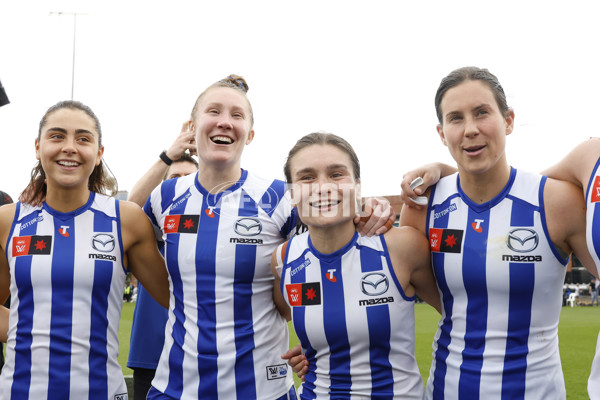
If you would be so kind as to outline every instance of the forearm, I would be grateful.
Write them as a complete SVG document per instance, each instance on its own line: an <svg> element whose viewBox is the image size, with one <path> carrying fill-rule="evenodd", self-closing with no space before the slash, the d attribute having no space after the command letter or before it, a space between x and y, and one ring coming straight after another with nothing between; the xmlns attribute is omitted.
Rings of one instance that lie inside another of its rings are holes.
<svg viewBox="0 0 600 400"><path fill-rule="evenodd" d="M9 317L9 309L3 306L0 306L0 342L6 342L7 340L8 333L8 329L9 323L8 325Z"/></svg>
<svg viewBox="0 0 600 400"><path fill-rule="evenodd" d="M129 193L128 200L133 202L142 207L154 188L155 188L161 183L163 178L169 167L159 158L144 175L138 180Z"/></svg>

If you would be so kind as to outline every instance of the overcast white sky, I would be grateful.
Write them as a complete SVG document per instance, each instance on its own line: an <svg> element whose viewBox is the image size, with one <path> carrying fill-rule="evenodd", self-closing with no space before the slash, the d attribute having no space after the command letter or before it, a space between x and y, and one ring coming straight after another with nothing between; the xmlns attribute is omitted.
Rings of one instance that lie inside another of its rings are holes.
<svg viewBox="0 0 600 400"><path fill-rule="evenodd" d="M120 190L128 190L174 139L200 91L232 72L246 77L255 116L255 140L245 151L241 166L265 177L282 178L282 166L288 151L299 137L314 131L329 131L345 137L356 149L362 164L363 195L397 195L403 172L429 161L453 162L435 132L436 121L433 100L439 81L452 70L469 64L487 68L498 76L516 113L516 129L508 140L507 154L510 164L536 172L556 162L578 143L591 136L600 136L597 120L600 115L600 8L595 1L376 1L162 1L0 1L0 79L12 103L0 109L0 188L16 198L26 185L35 160L34 143L40 118L48 107L71 96L73 17L50 12L78 12L77 25L74 98L91 106L101 120L106 161L118 179Z"/></svg>

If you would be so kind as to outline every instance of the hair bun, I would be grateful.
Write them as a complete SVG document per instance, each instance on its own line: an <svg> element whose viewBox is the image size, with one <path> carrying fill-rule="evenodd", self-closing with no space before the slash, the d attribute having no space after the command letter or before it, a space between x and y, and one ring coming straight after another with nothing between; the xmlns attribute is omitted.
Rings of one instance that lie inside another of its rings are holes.
<svg viewBox="0 0 600 400"><path fill-rule="evenodd" d="M238 88L246 93L249 89L248 85L244 78L238 75L232 74L221 80L221 82L228 83Z"/></svg>

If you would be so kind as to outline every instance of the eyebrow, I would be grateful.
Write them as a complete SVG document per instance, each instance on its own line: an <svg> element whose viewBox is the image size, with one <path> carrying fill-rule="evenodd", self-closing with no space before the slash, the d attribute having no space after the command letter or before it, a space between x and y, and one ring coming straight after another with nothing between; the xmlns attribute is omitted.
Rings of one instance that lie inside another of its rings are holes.
<svg viewBox="0 0 600 400"><path fill-rule="evenodd" d="M67 130L63 128L57 127L54 127L47 129L46 132L56 132L67 133ZM74 131L77 134L93 134L94 133L86 129L78 129Z"/></svg>
<svg viewBox="0 0 600 400"><path fill-rule="evenodd" d="M343 164L333 164L327 166L327 171L330 171L338 169L342 169L346 171L348 171L349 170L347 166ZM307 167L297 171L295 175L297 176L300 175L307 173L311 173L315 171L315 168L311 167Z"/></svg>

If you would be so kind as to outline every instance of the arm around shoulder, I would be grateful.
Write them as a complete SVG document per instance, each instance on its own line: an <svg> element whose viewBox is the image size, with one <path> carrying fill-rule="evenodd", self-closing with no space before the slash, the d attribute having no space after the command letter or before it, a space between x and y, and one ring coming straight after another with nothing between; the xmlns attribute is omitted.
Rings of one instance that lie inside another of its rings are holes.
<svg viewBox="0 0 600 400"><path fill-rule="evenodd" d="M600 157L600 138L592 138L581 143L568 153L561 161L543 171L542 174L546 175L552 178L569 182L574 184L585 191L587 185L593 169Z"/></svg>
<svg viewBox="0 0 600 400"><path fill-rule="evenodd" d="M574 252L578 258L593 276L597 276L597 268L587 246L586 231L586 206L580 189L574 185L568 182L551 179L547 179L544 191L544 204L546 220L550 237L553 243L564 252L568 254Z"/></svg>
<svg viewBox="0 0 600 400"><path fill-rule="evenodd" d="M154 299L168 309L170 296L168 275L164 260L157 247L153 228L148 218L142 210L137 204L126 201L120 202L121 220L121 224L123 239L124 251L128 269L132 272Z"/></svg>
<svg viewBox="0 0 600 400"><path fill-rule="evenodd" d="M441 308L440 299L431 264L430 248L429 243L423 233L412 227L408 226L399 228L395 228L386 235L386 240L392 261L395 274L404 288L411 286L419 297L441 313Z"/></svg>

